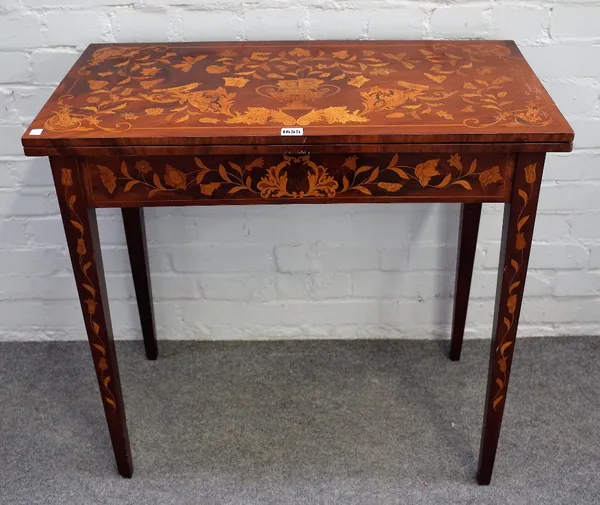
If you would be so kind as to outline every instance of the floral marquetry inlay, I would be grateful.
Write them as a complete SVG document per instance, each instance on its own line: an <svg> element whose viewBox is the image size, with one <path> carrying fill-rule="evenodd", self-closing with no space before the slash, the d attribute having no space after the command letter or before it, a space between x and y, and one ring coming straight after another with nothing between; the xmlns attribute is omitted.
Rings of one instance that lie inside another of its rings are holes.
<svg viewBox="0 0 600 505"><path fill-rule="evenodd" d="M510 278L508 284L508 296L504 307L499 308L503 323L500 337L496 350L496 358L497 374L495 386L496 390L493 397L492 406L495 411L505 400L508 378L509 360L511 358L516 336L516 326L518 322L517 309L522 298L526 271L526 253L531 246L532 234L532 217L535 218L535 208L537 196L535 192L539 189L538 173L539 169L537 163L532 163L524 167L524 177L523 186L517 189L517 202L519 210L516 220L516 231L514 243L509 245L509 250L514 251L508 261L510 265Z"/></svg>
<svg viewBox="0 0 600 505"><path fill-rule="evenodd" d="M84 55L81 64L40 115L46 132L125 132L142 129L149 134L157 128L228 128L232 126L325 126L329 125L382 126L460 126L468 129L540 127L552 124L554 107L516 49L504 42L455 42L356 44L317 43L300 45L295 43L228 45L205 44L165 45L121 45L90 47Z"/></svg>
<svg viewBox="0 0 600 505"><path fill-rule="evenodd" d="M118 201L186 198L257 199L293 199L364 197L390 197L424 193L442 197L460 193L493 196L500 196L504 193L509 159L501 155L463 156L459 154L421 155L408 154L378 155L359 154L347 155L307 155L267 155L260 157L247 156L231 157L220 156L127 158L90 160L88 167L93 191L97 200Z"/></svg>
<svg viewBox="0 0 600 505"><path fill-rule="evenodd" d="M79 214L87 209L77 200L81 195L76 194L72 168L64 167L60 169L60 183L62 187L56 189L62 192L62 197L68 209L69 215L68 226L72 227L71 232L76 235L76 243L74 259L74 268L79 269L76 273L76 279L82 279L80 283L80 291L85 294L80 296L89 336L93 354L98 354L95 360L97 368L97 373L101 383L101 390L103 401L113 410L117 410L117 400L112 390L113 371L107 358L108 352L107 331L103 317L99 317L97 310L99 305L98 296L99 288L96 281L94 262L96 261L92 252L88 246L91 232Z"/></svg>

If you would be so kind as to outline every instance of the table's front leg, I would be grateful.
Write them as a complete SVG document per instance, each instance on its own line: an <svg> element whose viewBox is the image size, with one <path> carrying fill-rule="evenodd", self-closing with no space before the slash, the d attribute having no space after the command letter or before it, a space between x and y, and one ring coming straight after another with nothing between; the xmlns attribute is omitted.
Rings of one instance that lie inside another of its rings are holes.
<svg viewBox="0 0 600 505"><path fill-rule="evenodd" d="M545 154L523 154L518 157L514 178L511 200L505 205L505 209L500 256L498 283L490 357L488 383L479 461L478 476L479 483L485 485L490 484L501 426L510 374L531 246Z"/></svg>
<svg viewBox="0 0 600 505"><path fill-rule="evenodd" d="M63 158L57 157L50 160L61 213L86 328L114 452L119 472L123 477L131 477L133 469L122 394L111 324L101 255L95 209L88 208L76 158Z"/></svg>

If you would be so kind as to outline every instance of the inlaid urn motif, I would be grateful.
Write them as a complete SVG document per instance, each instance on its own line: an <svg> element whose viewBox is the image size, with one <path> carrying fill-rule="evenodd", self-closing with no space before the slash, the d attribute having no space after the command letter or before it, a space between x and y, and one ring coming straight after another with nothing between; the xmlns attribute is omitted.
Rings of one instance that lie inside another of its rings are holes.
<svg viewBox="0 0 600 505"><path fill-rule="evenodd" d="M268 98L272 98L287 104L282 109L296 110L301 109L311 109L314 107L307 104L334 94L338 93L340 89L338 86L330 84L324 84L324 81L316 78L298 78L296 79L290 79L280 80L274 85L264 85L260 86L256 89L257 93Z"/></svg>

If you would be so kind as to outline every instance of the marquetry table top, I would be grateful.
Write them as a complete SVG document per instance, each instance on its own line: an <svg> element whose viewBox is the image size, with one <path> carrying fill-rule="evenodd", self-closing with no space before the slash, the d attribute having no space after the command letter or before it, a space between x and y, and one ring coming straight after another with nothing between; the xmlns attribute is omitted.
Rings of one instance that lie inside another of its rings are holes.
<svg viewBox="0 0 600 505"><path fill-rule="evenodd" d="M300 141L314 143L457 142L572 142L573 132L513 42L499 41L302 42L143 44L106 44L89 46L54 93L23 138L24 146L164 145L217 144L286 144ZM300 127L304 129L301 139L281 135L281 127Z"/></svg>

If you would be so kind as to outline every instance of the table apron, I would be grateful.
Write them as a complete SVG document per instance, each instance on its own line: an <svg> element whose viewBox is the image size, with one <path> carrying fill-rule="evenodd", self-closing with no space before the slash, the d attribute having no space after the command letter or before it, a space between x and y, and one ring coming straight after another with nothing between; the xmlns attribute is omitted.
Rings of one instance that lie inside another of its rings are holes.
<svg viewBox="0 0 600 505"><path fill-rule="evenodd" d="M253 154L85 157L80 164L89 207L114 207L200 205L328 203L456 202L507 202L510 197L516 155L512 153L353 153L309 153L301 152L293 154Z"/></svg>

